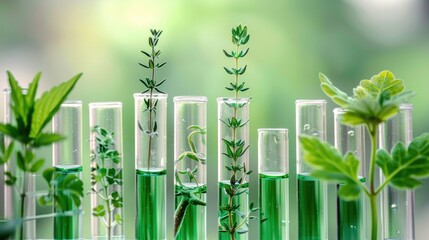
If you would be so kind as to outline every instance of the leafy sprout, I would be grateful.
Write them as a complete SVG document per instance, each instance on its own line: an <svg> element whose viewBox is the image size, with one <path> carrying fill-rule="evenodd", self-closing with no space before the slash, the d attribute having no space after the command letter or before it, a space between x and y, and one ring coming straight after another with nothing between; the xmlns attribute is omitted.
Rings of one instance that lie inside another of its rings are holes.
<svg viewBox="0 0 429 240"><path fill-rule="evenodd" d="M91 155L91 160L92 164L91 171L91 189L90 193L98 195L104 202L96 206L92 209L92 215L100 218L106 227L107 234L107 239L111 239L112 229L123 221L122 216L118 213L114 214L115 208L123 208L123 198L120 193L116 190L115 186L122 186L122 168L117 168L121 160L121 155L115 147L114 132L110 132L103 128L97 125L92 130L95 135L96 150Z"/></svg>
<svg viewBox="0 0 429 240"><path fill-rule="evenodd" d="M149 112L148 129L144 129L139 121L138 124L138 128L149 136L147 156L147 165L148 171L150 167L152 142L153 142L153 137L158 136L157 129L157 123L154 119L157 110L158 100L153 101L153 94L157 92L163 94L165 93L160 89L162 84L167 80L165 79L158 82L155 77L156 77L156 70L161 68L167 63L165 62L159 63L158 61L161 54L160 50L156 49L160 37L163 31L161 30L150 29L152 36L148 40L149 46L152 50L149 52L143 50L141 51L145 56L149 58L147 64L139 63L139 65L146 69L150 69L150 76L139 79L145 88L142 93L149 93L149 97L146 99L144 99L145 108L144 112Z"/></svg>
<svg viewBox="0 0 429 240"><path fill-rule="evenodd" d="M353 126L364 125L368 131L371 139L371 156L369 174L369 188L359 181L358 174L360 163L354 153L349 152L343 155L339 151L329 144L311 136L300 136L300 143L304 153L304 160L313 169L311 174L315 177L328 181L340 182L339 196L348 200L354 200L363 192L370 199L372 224L371 239L375 240L377 236L377 210L376 199L378 194L389 184L397 188L404 189L413 188L421 184L421 178L429 176L429 134L424 134L412 140L408 147L400 142L394 145L390 153L384 149L377 149L376 141L378 126L398 113L400 104L405 102L413 96L412 92L406 91L402 80L396 79L391 71L383 71L367 80L362 80L358 86L353 89L353 96L348 95L333 85L331 81L323 74L319 75L322 89L332 100L345 110L345 114L342 119L343 123ZM379 186L375 186L375 166L380 168L384 175L384 180Z"/></svg>
<svg viewBox="0 0 429 240"><path fill-rule="evenodd" d="M245 214L242 212L240 204L234 204L233 199L241 194L245 193L248 189L244 185L248 176L252 171L247 169L245 164L243 164L241 159L248 150L250 146L244 141L237 138L237 132L247 124L249 121L238 118L237 110L247 105L238 101L239 93L247 91L249 88L245 86L245 82L240 82L240 77L247 71L247 65L239 66L239 60L245 57L249 53L249 48L242 49L248 42L250 38L246 26L239 25L232 29L232 42L236 49L229 51L223 50L225 56L234 60L234 67L223 67L227 74L233 76L234 81L229 83L229 86L225 87L228 91L234 92L235 102L224 102L227 106L233 109L233 114L225 119L218 119L224 124L231 129L232 135L231 139L222 138L226 152L221 153L230 160L229 164L224 166L230 173L229 185L225 185L224 190L228 197L228 203L219 206L219 232L228 233L231 240L235 239L237 234L245 234L248 230L247 226L249 219L257 218L251 215L258 209L253 207L253 203L251 203ZM240 217L239 221L236 221L235 215Z"/></svg>
<svg viewBox="0 0 429 240"><path fill-rule="evenodd" d="M18 172L5 171L5 175L6 179L5 184L14 187L19 194L21 207L20 218L20 222L34 216L25 216L26 209L25 200L27 196L26 186L28 181L28 174L40 172L46 160L37 157L34 153L35 149L63 140L64 136L57 134L43 131L46 126L57 112L80 78L82 74L78 74L69 80L58 85L43 93L40 98L36 98L41 73L37 74L29 85L28 89L25 93L11 72L7 71L8 80L11 91L11 102L10 107L13 114L13 122L9 123L0 123L1 140L0 149L0 164L6 164L14 154ZM44 178L48 184L49 188L48 194L42 196L39 200L39 205L53 205L58 208L61 208L61 202L57 200L61 194L70 194L75 204L79 207L83 193L83 183L77 176L71 176L65 179L53 179L52 177ZM51 187L54 183L61 187L59 192L53 193ZM49 175L53 170L51 167L44 170L43 175ZM11 140L7 147L2 136L6 136ZM23 239L23 225L21 225L20 232L20 238ZM22 175L22 181L18 182L16 174ZM21 149L15 149L16 142L21 145Z"/></svg>

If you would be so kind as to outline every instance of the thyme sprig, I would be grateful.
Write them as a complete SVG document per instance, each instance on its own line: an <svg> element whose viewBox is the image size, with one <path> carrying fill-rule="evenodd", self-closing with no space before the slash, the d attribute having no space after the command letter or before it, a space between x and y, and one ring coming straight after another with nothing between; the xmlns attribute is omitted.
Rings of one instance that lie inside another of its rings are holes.
<svg viewBox="0 0 429 240"><path fill-rule="evenodd" d="M141 93L149 93L149 98L144 100L145 106L145 111L149 112L149 120L148 129L144 129L140 123L138 123L139 129L149 135L148 148L147 165L148 171L150 168L151 155L152 141L152 137L157 136L157 122L153 119L156 114L158 100L153 101L153 96L154 92L156 92L164 94L165 93L158 88L167 80L165 79L157 83L155 76L156 70L162 68L167 62L158 63L157 60L159 59L161 52L160 50L156 49L160 37L163 31L161 30L150 29L152 36L148 39L149 46L151 49L150 53L142 50L142 53L149 58L147 64L139 63L142 67L150 70L150 76L143 79L139 79L146 89Z"/></svg>
<svg viewBox="0 0 429 240"><path fill-rule="evenodd" d="M233 204L233 199L247 191L247 187L245 187L246 179L253 171L247 169L246 165L241 163L241 158L248 150L250 146L244 141L237 138L237 132L250 121L237 118L237 110L245 106L247 103L239 103L239 93L247 91L249 88L245 87L245 81L240 83L239 78L247 71L247 64L240 67L239 60L248 54L250 48L242 49L240 48L247 44L250 38L246 26L239 25L232 29L232 42L235 46L235 50L230 51L222 50L226 57L234 59L234 67L229 68L223 67L227 74L234 76L234 81L229 83L229 86L225 87L228 91L233 91L235 100L233 103L225 101L225 105L233 109L233 115L224 119L219 120L232 130L232 139L223 138L222 140L225 146L226 152L222 153L226 157L231 160L229 165L224 166L230 173L229 185L224 185L224 190L228 197L228 203L223 205L219 206L219 232L225 232L229 234L231 240L235 239L237 234L243 234L247 232L248 220L257 217L250 215L258 209L253 207L253 203L250 204L247 213L240 212L240 204ZM238 216L241 220L237 223L234 216Z"/></svg>
<svg viewBox="0 0 429 240"><path fill-rule="evenodd" d="M92 209L92 215L100 218L106 227L107 239L111 240L112 229L123 221L122 217L119 213L113 214L116 208L123 208L123 198L120 192L115 190L115 185L122 186L122 168L114 167L119 165L121 160L121 154L115 149L114 132L110 132L100 126L96 126L91 130L95 133L96 151L91 153L91 187L90 194L96 194L105 202L98 205Z"/></svg>

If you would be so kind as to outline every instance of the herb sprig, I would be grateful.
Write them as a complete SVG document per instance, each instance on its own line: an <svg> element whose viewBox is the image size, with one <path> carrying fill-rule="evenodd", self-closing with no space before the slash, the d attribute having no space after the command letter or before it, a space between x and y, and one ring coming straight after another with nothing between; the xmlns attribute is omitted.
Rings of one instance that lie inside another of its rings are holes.
<svg viewBox="0 0 429 240"><path fill-rule="evenodd" d="M145 79L139 79L146 89L141 93L149 93L149 98L144 100L145 105L146 109L144 110L149 112L149 120L148 129L144 129L140 123L138 123L139 129L149 135L147 163L148 171L150 168L152 141L152 137L157 136L157 122L153 119L156 114L158 100L153 101L153 93L156 92L164 94L165 93L158 88L167 80L164 79L158 83L155 78L156 69L162 68L167 62L158 63L157 61L160 57L161 51L156 49L160 37L163 31L151 29L151 36L148 41L151 52L141 51L143 54L149 58L147 64L139 63L143 68L150 69L151 75L150 77L145 77Z"/></svg>
<svg viewBox="0 0 429 240"><path fill-rule="evenodd" d="M362 80L358 86L353 89L353 96L349 96L334 86L330 80L324 75L320 74L321 87L325 94L346 111L342 123L353 126L364 125L369 133L371 140L371 156L369 170L369 188L359 181L358 174L360 163L355 154L350 152L343 155L331 145L316 138L308 136L300 136L300 141L306 163L313 168L312 175L320 179L329 181L342 182L338 193L340 197L350 200L357 199L362 191L370 199L372 224L371 239L376 240L377 236L377 209L376 200L377 196L388 184L401 189L413 188L421 184L421 178L429 176L429 134L426 133L414 139L407 148L403 143L396 143L390 153L383 149L377 149L376 138L379 125L385 122L398 113L400 104L405 102L413 96L412 92L404 91L405 87L402 80L396 79L391 71L383 71L368 80ZM379 186L375 186L375 169L377 165L385 176L384 181Z"/></svg>
<svg viewBox="0 0 429 240"><path fill-rule="evenodd" d="M122 168L117 168L121 160L121 156L115 146L114 136L114 132L110 132L100 126L96 126L91 130L95 133L96 151L91 154L91 194L97 194L105 202L98 205L92 209L92 215L100 218L106 227L107 234L107 239L110 240L111 238L112 229L117 225L122 223L122 216L118 213L113 214L116 208L123 208L123 198L120 192L117 191L114 186L117 185L122 186Z"/></svg>
<svg viewBox="0 0 429 240"><path fill-rule="evenodd" d="M224 232L229 234L231 240L235 239L237 234L243 234L247 232L248 220L257 217L250 215L258 209L253 207L253 203L250 204L247 213L239 212L240 204L233 204L233 199L246 191L245 185L247 176L253 171L247 169L246 165L241 163L241 158L248 150L250 146L244 141L237 138L237 132L248 123L249 120L238 119L237 110L245 106L247 103L239 103L239 93L247 91L249 88L245 87L245 82L239 82L239 77L246 72L247 65L240 67L239 60L248 54L249 48L242 50L241 47L247 44L250 38L246 26L239 25L232 29L232 42L235 46L235 50L230 51L222 50L226 57L234 59L234 67L229 68L223 67L227 74L234 76L234 82L230 82L229 86L225 87L229 91L234 92L235 101L233 103L225 102L228 107L233 108L233 115L224 119L219 120L232 130L232 139L223 138L222 140L227 151L222 154L232 161L224 167L231 173L230 181L230 185L226 185L224 190L227 194L229 199L227 204L219 206L219 232ZM235 221L235 216L240 216L240 222Z"/></svg>
<svg viewBox="0 0 429 240"><path fill-rule="evenodd" d="M17 168L17 172L5 171L6 179L5 184L13 187L19 193L20 199L20 226L19 236L22 240L24 237L22 221L28 220L30 216L25 216L26 208L25 202L27 197L27 184L29 176L40 171L45 163L45 159L37 158L33 151L44 146L48 146L55 142L62 141L65 137L58 134L43 131L45 127L51 120L74 87L82 74L78 74L71 79L43 93L40 98L36 98L41 73L37 74L29 85L27 93L23 93L23 89L19 84L11 72L7 71L8 79L11 90L11 103L10 107L13 113L14 123L0 123L0 132L10 138L11 142L6 148L3 138L0 146L1 154L0 165L5 164L10 160L14 150ZM64 195L71 198L76 206L80 206L83 195L83 182L76 176L70 176L65 179L53 178L54 168L48 168L43 171L43 176L49 187L48 193L40 197L39 204L43 206L49 206L53 205L57 209L62 209L61 201L57 201ZM54 186L61 186L61 191L53 191L51 187ZM14 149L15 142L20 143L21 149ZM17 175L22 175L22 181L18 182ZM51 217L56 215L48 215Z"/></svg>
<svg viewBox="0 0 429 240"><path fill-rule="evenodd" d="M206 157L204 153L197 152L193 138L196 136L200 135L201 137L202 144L206 144L205 143L206 128L195 125L188 126L188 130L191 130L187 138L190 151L186 151L179 155L178 159L175 162L175 175L176 183L181 187L179 191L176 190L175 197L182 197L180 202L175 211L174 218L175 225L174 226L174 236L176 237L180 230L187 211L189 205L199 206L197 205L206 206L206 202L202 198L202 194L206 192L207 189L205 184L201 186L196 176L199 170L197 165L194 169L178 169L178 163L185 160L189 160L206 165ZM181 180L181 176L187 176L190 180L195 182L196 187L191 187L183 184Z"/></svg>

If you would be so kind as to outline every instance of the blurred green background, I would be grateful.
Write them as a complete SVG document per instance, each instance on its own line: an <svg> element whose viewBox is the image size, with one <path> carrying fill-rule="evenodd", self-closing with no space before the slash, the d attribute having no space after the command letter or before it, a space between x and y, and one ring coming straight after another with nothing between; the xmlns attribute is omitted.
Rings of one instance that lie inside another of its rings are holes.
<svg viewBox="0 0 429 240"><path fill-rule="evenodd" d="M208 166L208 239L217 239L217 134L216 97L230 95L224 88L230 80L222 68L233 63L223 55L222 49L232 49L230 29L240 23L247 25L251 38L249 44L250 52L243 62L249 66L243 78L250 89L245 95L252 97L251 110L251 168L256 171L251 178L251 199L257 203L257 127L289 127L290 151L290 173L295 174L295 100L325 98L319 87L318 72L324 72L342 89L351 89L362 79L368 78L385 69L390 69L398 77L405 80L407 87L418 94L412 101L415 107L413 124L415 137L429 130L428 88L429 64L429 2L424 0L389 0L297 1L275 0L268 1L220 0L156 1L136 0L118 1L108 0L86 1L67 1L41 0L36 1L8 0L0 2L0 88L7 87L5 70L11 70L22 84L26 85L39 70L43 72L41 88L46 89L81 72L85 73L69 98L84 101L84 141L89 138L88 103L98 101L123 101L123 126L125 182L125 232L127 239L134 236L135 201L134 196L134 160L133 93L142 91L143 87L138 80L149 74L136 63L147 60L139 50L148 49L149 28L164 29L159 45L162 52L161 59L169 62L158 75L168 79L163 88L169 95L168 156L173 156L173 110L172 97L180 95L208 95L208 139L209 143ZM429 219L429 180L416 191L416 239L426 239L429 234L427 223ZM172 239L173 201L173 158L168 163L168 238ZM296 237L295 181L291 181L291 219L292 239ZM84 238L90 238L90 201L87 195L84 202ZM83 144L84 179L89 186L89 145ZM40 223L39 238L50 238L51 222ZM328 109L328 130L331 143L333 133L332 110L334 106L329 100ZM258 226L255 220L251 225L251 239L257 239ZM334 221L330 221L330 239L335 239ZM330 206L334 211L335 197L331 188ZM50 163L50 150L46 149L42 152Z"/></svg>

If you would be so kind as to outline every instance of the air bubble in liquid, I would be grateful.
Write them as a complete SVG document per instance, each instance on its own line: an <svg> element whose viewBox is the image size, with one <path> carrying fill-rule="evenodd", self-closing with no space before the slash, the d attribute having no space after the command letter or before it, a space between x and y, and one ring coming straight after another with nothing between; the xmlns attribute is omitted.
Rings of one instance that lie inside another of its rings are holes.
<svg viewBox="0 0 429 240"><path fill-rule="evenodd" d="M351 137L353 137L355 133L354 134L354 130L353 132L352 130L348 132L348 135Z"/></svg>
<svg viewBox="0 0 429 240"><path fill-rule="evenodd" d="M303 127L304 132L302 133L306 134L309 134L310 126L310 124L305 124Z"/></svg>
<svg viewBox="0 0 429 240"><path fill-rule="evenodd" d="M313 136L318 136L319 135L319 131L315 128L311 129L311 130L310 134Z"/></svg>

